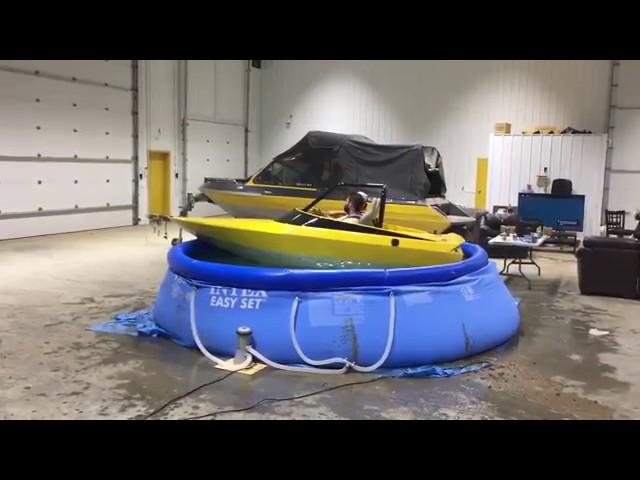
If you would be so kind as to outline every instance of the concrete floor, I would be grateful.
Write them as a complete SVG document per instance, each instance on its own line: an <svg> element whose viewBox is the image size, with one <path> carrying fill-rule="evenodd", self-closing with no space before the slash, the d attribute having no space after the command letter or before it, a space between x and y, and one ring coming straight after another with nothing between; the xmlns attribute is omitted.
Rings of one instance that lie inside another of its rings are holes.
<svg viewBox="0 0 640 480"><path fill-rule="evenodd" d="M117 313L151 305L164 272L168 241L154 234L151 227L134 227L0 242L0 419L136 419L144 416L173 397L223 374L199 354L163 340L92 333L86 328ZM536 257L542 267L543 277L535 278L531 292L519 278L508 281L515 296L521 297L522 331L508 348L481 355L473 360L489 359L494 367L476 373L445 379L386 379L371 384L353 386L294 401L264 403L247 412L219 415L221 419L620 419L640 417L640 302L581 296L577 293L575 260L571 254L538 253ZM335 385L370 378L356 374L334 377L295 374L267 369L253 376L233 375L218 384L203 389L161 412L156 418L177 419L220 410L241 408L267 397L288 397ZM611 332L606 336L589 335L591 327Z"/></svg>

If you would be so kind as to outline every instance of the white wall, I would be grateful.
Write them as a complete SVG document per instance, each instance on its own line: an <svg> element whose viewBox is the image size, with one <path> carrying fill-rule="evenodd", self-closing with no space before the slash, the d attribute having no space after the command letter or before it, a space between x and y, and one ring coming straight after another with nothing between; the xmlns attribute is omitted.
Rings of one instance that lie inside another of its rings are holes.
<svg viewBox="0 0 640 480"><path fill-rule="evenodd" d="M450 199L470 206L473 202L476 158L489 154L489 137L495 122L508 121L513 125L512 132L519 133L522 129L539 125L567 125L600 133L606 129L609 61L475 61L264 61L261 76L261 122L260 165L266 164L272 157L290 147L308 131L313 129L363 134L380 143L421 143L437 147L443 155Z"/></svg>
<svg viewBox="0 0 640 480"><path fill-rule="evenodd" d="M140 149L141 169L146 167L148 150L170 151L174 169L172 173L178 173L178 178L173 177L172 213L177 214L182 203L183 194L182 189L184 175L197 175L199 179L191 178L188 184L188 193L197 193L195 185L201 184L200 176L226 176L230 171L239 176L244 176L244 143L230 155L226 155L226 140L233 138L235 143L239 143L237 132L225 139L222 149L218 149L215 142L207 143L205 139L215 138L220 130L237 129L243 133L246 113L246 60L184 60L181 68L179 60L140 60ZM252 68L250 81L248 153L250 165L258 165L260 70ZM185 102L186 93L186 115L189 122L187 138L191 130L192 142L187 141L187 162L192 155L192 167L184 173L182 161L181 102ZM147 214L146 174L140 189L140 216L143 220ZM184 84L185 78L180 75L186 63L186 89ZM211 131L209 136L200 131L208 127Z"/></svg>
<svg viewBox="0 0 640 480"><path fill-rule="evenodd" d="M608 179L608 188L607 209L612 210L627 210L626 228L634 228L637 223L634 218L635 211L640 209L640 195L637 190L640 180L640 61L623 60L615 67L613 83L618 86L613 88L612 95L612 104L616 106L611 113L612 137L610 157L610 169Z"/></svg>
<svg viewBox="0 0 640 480"><path fill-rule="evenodd" d="M178 87L178 62L174 60L148 60L139 62L139 156L140 172L144 175L139 185L139 217L142 223L147 223L148 205L147 175L148 171L148 150L166 151L170 153L173 168L171 204L173 214L178 214L181 198L181 183L182 168L180 142L180 121L178 111L179 92ZM178 179L174 178L177 171Z"/></svg>
<svg viewBox="0 0 640 480"><path fill-rule="evenodd" d="M545 174L545 167L548 176L552 179L562 178L571 179L574 193L585 195L585 206L583 232L588 235L599 235L607 144L607 135L574 135L491 135L490 147L488 207L492 208L496 205L518 205L518 193L522 191L530 184L536 193L544 193L544 189L537 187L537 176Z"/></svg>

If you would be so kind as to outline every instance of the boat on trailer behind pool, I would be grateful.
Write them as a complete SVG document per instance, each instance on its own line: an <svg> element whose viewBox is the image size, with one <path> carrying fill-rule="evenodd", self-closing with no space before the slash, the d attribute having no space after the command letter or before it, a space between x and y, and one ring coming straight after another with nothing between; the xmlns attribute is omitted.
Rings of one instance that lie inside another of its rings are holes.
<svg viewBox="0 0 640 480"><path fill-rule="evenodd" d="M311 131L292 147L274 158L269 164L247 179L205 178L200 188L201 194L231 215L240 218L277 218L295 208L301 208L325 189L338 182L353 183L386 183L389 188L388 218L391 223L437 234L453 232L465 236L475 226L475 218L463 209L446 199L446 185L442 157L435 147L419 145L381 145L362 135L348 135L318 131ZM336 190L334 195L324 198L319 207L325 210L339 210L342 206L344 193Z"/></svg>

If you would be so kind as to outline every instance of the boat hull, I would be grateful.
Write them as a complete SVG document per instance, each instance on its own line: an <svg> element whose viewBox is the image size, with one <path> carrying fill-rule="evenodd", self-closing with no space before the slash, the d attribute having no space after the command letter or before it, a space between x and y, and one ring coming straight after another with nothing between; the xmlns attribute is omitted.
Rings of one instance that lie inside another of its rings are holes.
<svg viewBox="0 0 640 480"><path fill-rule="evenodd" d="M452 263L462 259L462 237L455 234L438 235L434 241L403 237L400 229L397 237L392 234L383 235L292 225L271 220L258 219L206 218L181 217L171 219L203 241L260 265L270 265L294 268L383 268L425 266Z"/></svg>

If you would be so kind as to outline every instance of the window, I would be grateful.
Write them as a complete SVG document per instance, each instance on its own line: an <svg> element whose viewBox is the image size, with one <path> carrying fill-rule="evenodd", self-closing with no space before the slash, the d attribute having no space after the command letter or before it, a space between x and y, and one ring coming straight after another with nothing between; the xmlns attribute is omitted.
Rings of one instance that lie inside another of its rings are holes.
<svg viewBox="0 0 640 480"><path fill-rule="evenodd" d="M259 184L302 187L319 188L328 186L331 178L331 157L324 152L323 158L318 158L318 155L312 155L300 153L280 159L275 160L270 164L256 176L255 182Z"/></svg>

